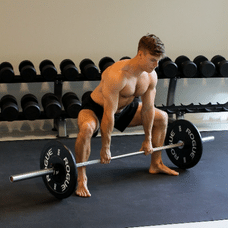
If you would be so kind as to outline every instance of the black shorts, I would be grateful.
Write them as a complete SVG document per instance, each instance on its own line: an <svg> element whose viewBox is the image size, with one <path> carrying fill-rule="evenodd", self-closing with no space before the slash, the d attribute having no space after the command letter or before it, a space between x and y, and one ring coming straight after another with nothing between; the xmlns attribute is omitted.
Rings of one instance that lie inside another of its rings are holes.
<svg viewBox="0 0 228 228"><path fill-rule="evenodd" d="M115 122L114 127L120 131L123 132L128 126L132 120L137 110L140 99L139 98L135 98L132 103L131 103L122 110L121 112L114 115ZM93 101L89 93L87 96L83 99L82 104L82 109L89 109L93 111L96 115L100 123L101 123L102 118L103 114L103 107Z"/></svg>

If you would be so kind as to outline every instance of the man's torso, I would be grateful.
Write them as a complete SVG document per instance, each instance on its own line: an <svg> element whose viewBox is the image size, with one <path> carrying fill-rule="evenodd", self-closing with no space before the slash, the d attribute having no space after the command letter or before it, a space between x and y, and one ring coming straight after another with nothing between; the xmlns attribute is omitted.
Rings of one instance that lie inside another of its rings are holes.
<svg viewBox="0 0 228 228"><path fill-rule="evenodd" d="M119 91L119 97L117 113L119 112L133 101L135 97L138 97L144 95L145 93L151 85L152 84L156 85L157 81L157 76L155 72L156 71L154 71L150 73L144 72L141 74L137 76L132 76L131 71L128 65L127 66L128 60L124 60L126 61L122 61L118 62L111 66L106 71L102 76L102 79L100 83L91 95L92 98L95 102L103 107L104 103L104 97L102 91L102 89L107 80L110 80L109 77L115 77L119 76L120 73L123 81L124 80L125 85L121 91Z"/></svg>

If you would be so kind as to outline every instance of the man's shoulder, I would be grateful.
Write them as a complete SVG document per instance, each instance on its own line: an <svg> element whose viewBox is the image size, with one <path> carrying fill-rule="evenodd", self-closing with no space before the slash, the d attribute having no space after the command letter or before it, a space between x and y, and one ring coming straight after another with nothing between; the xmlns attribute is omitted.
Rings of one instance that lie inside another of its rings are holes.
<svg viewBox="0 0 228 228"><path fill-rule="evenodd" d="M127 75L127 73L125 69L126 63L122 62L123 61L119 61L110 66L104 71L103 76L104 79L108 79L109 80L113 78L113 79L118 80L124 80L124 79Z"/></svg>

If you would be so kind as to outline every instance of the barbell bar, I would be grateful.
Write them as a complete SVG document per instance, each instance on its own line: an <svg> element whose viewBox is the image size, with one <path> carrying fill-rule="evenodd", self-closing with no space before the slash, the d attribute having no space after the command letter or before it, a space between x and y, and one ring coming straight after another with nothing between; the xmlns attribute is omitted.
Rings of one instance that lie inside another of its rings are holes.
<svg viewBox="0 0 228 228"><path fill-rule="evenodd" d="M50 174L54 174L55 170L54 168L47 168L49 169L44 169L37 171L29 172L21 174L15 175L10 176L10 181L13 182L22 181L24 180L42 176ZM133 156L137 155L142 154L145 152L143 151L136 151L138 152L134 152L120 155L111 157L111 160L119 159L121 158ZM154 148L154 152L162 150L167 149L178 147L180 147L184 145L184 142L178 142L180 143ZM96 159L94 160L78 163L76 163L76 168L81 167L100 163L101 161L100 159Z"/></svg>
<svg viewBox="0 0 228 228"><path fill-rule="evenodd" d="M100 163L100 159L88 161L76 164L75 158L70 150L65 145L58 141L52 142L47 143L41 153L40 162L40 169L42 170L10 176L10 182L16 182L42 176L44 182L48 190L57 198L61 199L69 197L75 190L77 178L76 177L76 168L90 165ZM154 148L153 152L166 150L168 156L172 162L180 168L186 169L191 168L197 164L201 157L203 148L202 147L202 143L213 141L215 136L210 136L202 138L200 133L196 127L190 122L186 120L176 120L168 127L165 142L165 146ZM110 159L112 160L143 154L145 151L139 151L135 152L114 156Z"/></svg>
<svg viewBox="0 0 228 228"><path fill-rule="evenodd" d="M52 174L56 171L55 170L54 168L47 168L49 169L45 169L37 171L29 172L21 174L15 175L10 176L10 181L12 182L16 182L24 180L42 176L50 174ZM185 142L181 141L175 144L172 144L154 148L153 152L180 147L183 147ZM121 158L133 156L142 154L145 152L143 151L138 151L136 152L135 152L119 155L111 157L111 160L119 159ZM100 159L96 159L94 160L78 163L76 165L77 168L80 167L96 164L100 163L101 161ZM214 140L214 136L210 136L202 138L203 143L212 141Z"/></svg>

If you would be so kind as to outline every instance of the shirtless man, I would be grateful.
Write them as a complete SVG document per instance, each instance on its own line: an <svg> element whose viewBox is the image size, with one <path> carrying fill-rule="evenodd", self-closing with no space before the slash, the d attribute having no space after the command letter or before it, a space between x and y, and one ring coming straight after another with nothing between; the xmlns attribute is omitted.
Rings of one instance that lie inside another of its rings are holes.
<svg viewBox="0 0 228 228"><path fill-rule="evenodd" d="M111 143L111 134L114 127L122 132L126 127L130 127L142 125L145 133L145 138L141 147L141 151L145 151L145 155L151 154L151 162L149 170L150 174L163 173L171 175L178 175L179 173L166 167L162 161L161 151L153 153L153 147L158 147L163 146L167 128L168 118L166 113L154 107L154 103L156 91L157 75L154 69L157 67L158 62L164 54L164 45L159 38L154 35L146 35L140 39L138 46L138 50L137 54L134 58L117 62L110 66L103 72L101 81L95 89L84 101L82 105L82 109L78 116L78 121L79 133L75 144L76 162L83 162L89 159L91 148L91 138L100 127L102 147L100 153L101 163L105 164L110 163L111 157L110 147ZM78 185L76 191L77 195L83 197L90 197L91 195L88 189L87 184L86 167L80 167L78 170ZM137 98L141 96L141 101Z"/></svg>

